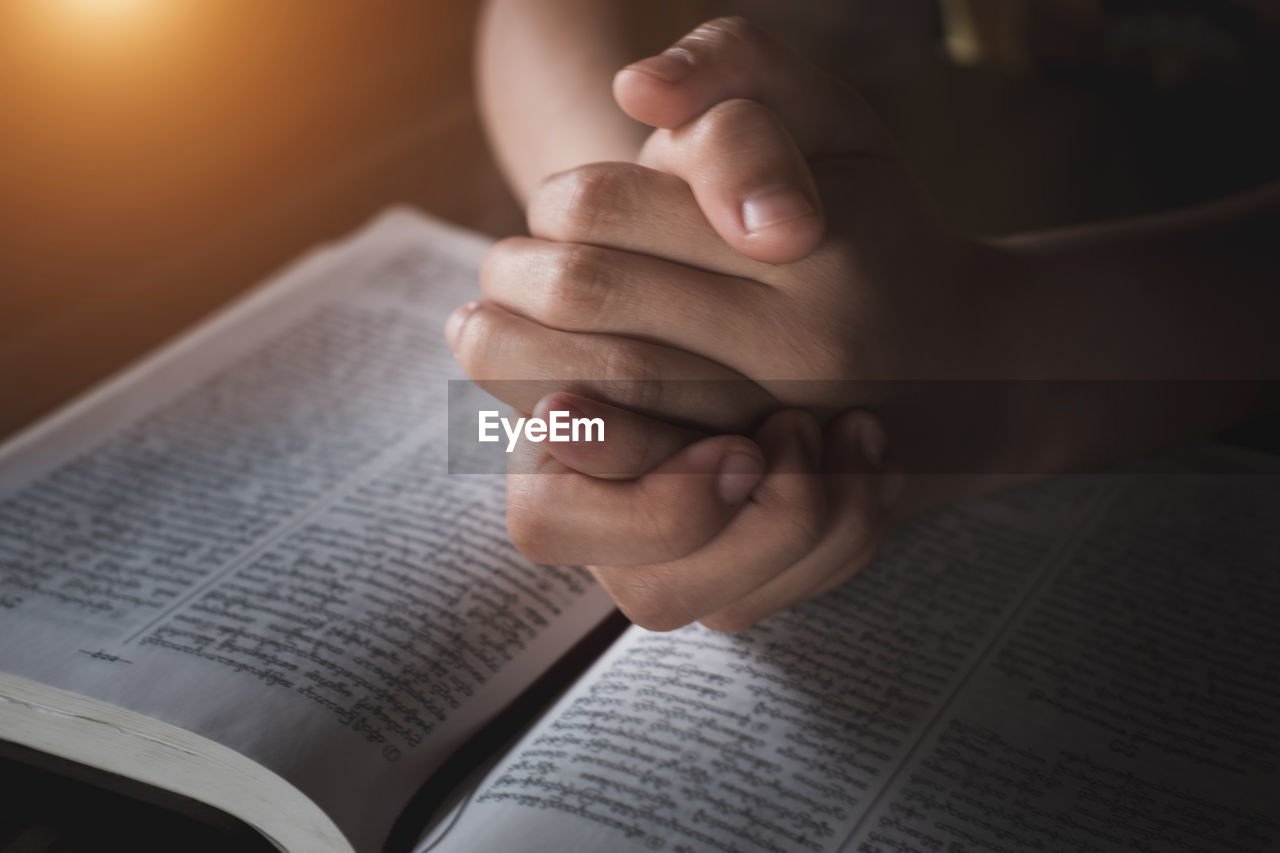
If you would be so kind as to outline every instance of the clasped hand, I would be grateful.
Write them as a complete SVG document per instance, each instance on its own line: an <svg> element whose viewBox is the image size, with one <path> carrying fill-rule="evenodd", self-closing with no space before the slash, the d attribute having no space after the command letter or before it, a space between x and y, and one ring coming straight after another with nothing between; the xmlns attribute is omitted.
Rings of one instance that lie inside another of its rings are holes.
<svg viewBox="0 0 1280 853"><path fill-rule="evenodd" d="M553 176L533 195L527 212L531 238L504 239L489 252L480 277L484 300L460 307L450 319L445 334L469 376L522 413L540 415L556 409L607 421L605 443L523 444L513 456L508 479L508 526L515 545L536 562L587 564L629 618L660 631L697 621L716 630L736 630L844 582L873 556L904 493L889 444L899 381L992 375L1005 350L994 307L1006 298L991 250L945 231L907 173L878 120L858 96L739 19L722 19L699 27L665 53L625 68L615 79L615 100L630 116L654 128L636 163L596 163Z"/></svg>

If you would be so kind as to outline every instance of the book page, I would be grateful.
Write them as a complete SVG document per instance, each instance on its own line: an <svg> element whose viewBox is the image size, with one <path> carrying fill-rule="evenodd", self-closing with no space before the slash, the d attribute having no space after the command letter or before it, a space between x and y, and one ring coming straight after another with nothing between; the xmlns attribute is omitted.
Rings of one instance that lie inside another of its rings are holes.
<svg viewBox="0 0 1280 853"><path fill-rule="evenodd" d="M444 318L472 295L485 242L402 211L388 216L345 245L323 252L143 367L0 453L0 666L5 671L166 720L251 756L297 785L331 815L360 851L376 849L405 801L436 765L609 612L609 602L583 569L530 565L506 540L501 477L447 475L447 380L462 376L442 337Z"/></svg>
<svg viewBox="0 0 1280 853"><path fill-rule="evenodd" d="M1272 520L1280 501L1277 475L1162 475L1071 475L938 512L897 533L884 553L845 587L737 635L718 635L696 626L663 635L632 629L491 774L454 821L422 847L438 852L504 848L520 837L533 849L718 851L1185 850L1273 850L1280 837L1275 819L1277 724L1274 684L1264 676L1276 660L1280 535Z"/></svg>
<svg viewBox="0 0 1280 853"><path fill-rule="evenodd" d="M1175 850L1251 852L1280 850L1280 695L1276 675L1280 644L1280 474L1169 474L1128 477L1118 484L1107 511L1023 608L883 794L847 849L866 851L946 850L973 846L976 838L1008 850L1087 851Z"/></svg>

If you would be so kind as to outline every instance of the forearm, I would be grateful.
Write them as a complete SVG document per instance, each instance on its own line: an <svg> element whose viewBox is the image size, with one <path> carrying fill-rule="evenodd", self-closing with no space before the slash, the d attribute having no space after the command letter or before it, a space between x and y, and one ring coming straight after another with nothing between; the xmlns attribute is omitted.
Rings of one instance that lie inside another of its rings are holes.
<svg viewBox="0 0 1280 853"><path fill-rule="evenodd" d="M1280 182L1216 202L1164 214L1010 238L997 243L1018 262L1021 294L1014 294L1015 311L1029 319L1020 325L1038 338L1021 342L1023 351L1036 353L1035 368L1041 376L1112 379L1280 379L1280 350L1275 325L1280 304ZM1088 348L1079 345L1082 334L1093 340ZM1045 339L1044 334L1056 331L1060 339Z"/></svg>
<svg viewBox="0 0 1280 853"><path fill-rule="evenodd" d="M613 74L628 63L660 50L701 19L703 3L674 0L488 0L480 23L477 76L481 107L491 144L511 187L522 200L547 175L590 162L634 159L649 129L627 117L614 103L611 87Z"/></svg>
<svg viewBox="0 0 1280 853"><path fill-rule="evenodd" d="M1044 427L1056 437L1043 448L1045 467L1070 467L1214 432L1277 402L1274 395L1280 365L1280 182L1218 202L1151 217L1013 238L998 243L1010 271L1009 308L1002 324L1009 329L1012 374L1022 379L1059 381Z"/></svg>

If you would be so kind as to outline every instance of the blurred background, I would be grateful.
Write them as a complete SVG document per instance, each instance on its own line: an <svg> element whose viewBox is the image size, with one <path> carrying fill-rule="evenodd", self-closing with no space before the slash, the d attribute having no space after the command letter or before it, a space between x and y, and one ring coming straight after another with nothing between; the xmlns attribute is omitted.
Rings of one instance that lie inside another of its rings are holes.
<svg viewBox="0 0 1280 853"><path fill-rule="evenodd" d="M452 221L497 236L519 232L523 220L486 150L471 87L471 47L477 10L475 0L0 0L0 437L5 436L172 336L318 242L339 237L390 203L411 203ZM714 13L744 13L775 29L820 64L855 83L884 117L946 219L976 233L997 234L1154 210L1204 200L1280 176L1280 4L1270 0L808 0L711 2ZM0 850L90 850L117 834L135 849L169 849L191 829L98 799L58 776L32 776L0 762ZM207 849L248 849L243 841L213 834Z"/></svg>
<svg viewBox="0 0 1280 853"><path fill-rule="evenodd" d="M391 202L409 202L458 223L497 235L517 232L522 219L487 155L471 89L470 56L477 4L470 0L7 0L0 4L0 437L16 429L188 325L315 243L342 235ZM745 13L776 29L829 70L855 81L896 132L905 153L946 216L962 228L990 234L1140 212L1213 197L1280 175L1280 5L1269 0L1037 0L808 0L804 4L738 0L709 3L713 11Z"/></svg>
<svg viewBox="0 0 1280 853"><path fill-rule="evenodd" d="M183 328L315 243L350 231L388 203L407 202L491 233L510 233L522 221L486 155L471 93L469 64L475 4L467 0L269 0L3 0L0 4L0 435L15 428Z"/></svg>

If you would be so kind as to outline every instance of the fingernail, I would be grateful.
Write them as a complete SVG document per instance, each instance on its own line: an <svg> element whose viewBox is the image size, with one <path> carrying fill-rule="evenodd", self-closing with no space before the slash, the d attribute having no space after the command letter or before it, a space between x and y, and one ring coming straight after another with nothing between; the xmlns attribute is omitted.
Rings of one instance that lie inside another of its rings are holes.
<svg viewBox="0 0 1280 853"><path fill-rule="evenodd" d="M755 192L742 202L742 214L744 227L749 234L777 224L816 213L815 209L807 197L796 188L789 186L776 186Z"/></svg>
<svg viewBox="0 0 1280 853"><path fill-rule="evenodd" d="M569 403L560 398L554 404L554 409L549 405L540 413L535 411L535 415L544 419L550 419L552 411L565 413L565 417L570 423L584 419L588 419L593 416L586 412L584 407L576 403ZM595 443L591 439L592 433L590 429L585 429L582 434L586 437L585 443L591 445ZM578 429L572 429L570 436L578 434ZM547 396L544 400L551 400L553 396ZM577 445L585 442L571 442Z"/></svg>
<svg viewBox="0 0 1280 853"><path fill-rule="evenodd" d="M556 394L548 394L539 399L530 413L531 416L546 420L550 417L549 416ZM558 410L564 410L565 406L559 405Z"/></svg>
<svg viewBox="0 0 1280 853"><path fill-rule="evenodd" d="M884 461L886 449L886 438L884 429L877 418L868 416L859 419L859 434L861 446L866 459L874 469L879 469Z"/></svg>
<svg viewBox="0 0 1280 853"><path fill-rule="evenodd" d="M741 503L754 490L763 473L763 461L755 455L740 451L731 451L722 462L719 469L717 486L722 500L731 506Z"/></svg>
<svg viewBox="0 0 1280 853"><path fill-rule="evenodd" d="M809 471L815 472L821 469L822 461L822 444L821 431L815 419L810 415L806 413L801 423L800 430L800 438Z"/></svg>
<svg viewBox="0 0 1280 853"><path fill-rule="evenodd" d="M686 78L693 69L693 56L687 51L681 48L676 47L668 49L661 54L641 60L628 66L628 69L641 71L669 83L677 83Z"/></svg>
<svg viewBox="0 0 1280 853"><path fill-rule="evenodd" d="M460 331L468 318L475 310L479 303L478 301L472 301L458 307L448 318L444 330L446 341L451 350L455 350Z"/></svg>
<svg viewBox="0 0 1280 853"><path fill-rule="evenodd" d="M881 472L884 467L887 441L885 431L879 419L869 414L859 414L854 420L854 438L860 446L863 455L873 471ZM881 473L877 478L878 486L878 503L882 509L888 509L898 502L905 485L905 476L901 470L892 470Z"/></svg>

